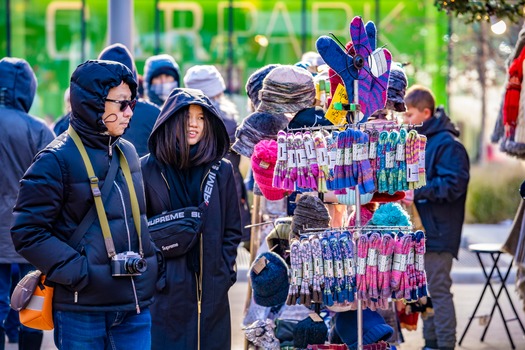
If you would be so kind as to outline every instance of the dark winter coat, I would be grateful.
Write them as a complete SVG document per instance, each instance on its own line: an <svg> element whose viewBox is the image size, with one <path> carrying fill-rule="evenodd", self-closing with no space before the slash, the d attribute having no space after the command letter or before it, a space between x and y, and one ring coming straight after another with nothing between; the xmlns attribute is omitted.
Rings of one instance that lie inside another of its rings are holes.
<svg viewBox="0 0 525 350"><path fill-rule="evenodd" d="M0 263L28 263L23 257L16 253L10 234L10 227L12 220L12 210L15 204L19 188L19 182L25 172L30 165L37 152L43 148L54 139L54 134L41 120L28 114L36 92L37 83L36 78L30 66L25 60L14 58L5 58L0 61L0 163L2 170L0 182Z"/></svg>
<svg viewBox="0 0 525 350"><path fill-rule="evenodd" d="M202 230L202 299L200 321L200 333L201 349L230 349L231 339L231 328L228 290L236 282L236 272L234 268L238 245L241 238L241 225L238 201L232 167L228 160L223 159L217 175L217 180L210 199ZM151 306L152 318L152 349L197 349L198 321L197 283L196 274L190 271L188 267L187 256L166 260L167 285L156 294L156 302ZM176 208L172 208L164 167L151 154L141 159L145 185L148 218ZM195 89L193 94L182 93L168 99L162 109L153 131L152 135L179 109L190 104L197 104L209 110L213 116L219 118L218 113L206 97ZM226 130L221 122L222 127L214 131L223 140L218 143L220 158L226 154L229 144ZM178 191L201 191L200 188L172 189ZM150 152L155 147L150 139ZM198 184L202 181L187 181Z"/></svg>
<svg viewBox="0 0 525 350"><path fill-rule="evenodd" d="M135 147L139 157L146 155L148 151L147 141L152 130L160 110L157 106L139 98L135 107L132 118L127 129L122 137L132 143ZM137 75L133 57L127 48L123 44L116 43L105 48L98 57L99 59L116 61L126 65L132 72L137 81Z"/></svg>
<svg viewBox="0 0 525 350"><path fill-rule="evenodd" d="M136 84L130 71L122 64L106 61L88 61L77 68L71 78L71 100L72 110L71 125L79 135L85 147L101 187L105 181L111 160L119 154L117 146L123 151L129 164L140 210L141 233L144 255L148 265L146 272L134 277L113 277L111 267L98 218L93 220L77 247L71 247L67 242L94 202L86 169L78 150L68 133L63 133L39 154L22 179L19 197L14 210L14 221L12 229L13 241L18 252L47 275L48 280L55 284L53 307L57 310L78 311L132 311L138 307L143 308L152 303L157 275L157 260L154 246L150 240L146 219L140 163L133 146L123 139L109 136L101 120L105 107L105 99L110 88L120 85L122 81L128 84L135 98ZM120 168L103 203L117 254L127 251L139 252L138 236L133 218L128 186Z"/></svg>
<svg viewBox="0 0 525 350"><path fill-rule="evenodd" d="M426 232L426 248L428 252L451 252L457 259L465 213L465 206L469 176L469 160L467 152L459 140L459 132L440 106L436 111L435 115L423 123L418 132L427 136L427 140L425 156L426 186L414 191L414 201Z"/></svg>

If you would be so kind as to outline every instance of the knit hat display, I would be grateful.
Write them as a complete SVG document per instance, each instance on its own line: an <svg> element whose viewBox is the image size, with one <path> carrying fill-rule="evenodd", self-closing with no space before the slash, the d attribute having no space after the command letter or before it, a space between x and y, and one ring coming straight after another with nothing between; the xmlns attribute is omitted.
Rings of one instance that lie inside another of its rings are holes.
<svg viewBox="0 0 525 350"><path fill-rule="evenodd" d="M226 88L224 80L221 74L215 66L211 65L196 65L188 69L183 79L185 86L189 88L199 89L206 95L209 97L214 97L225 91Z"/></svg>
<svg viewBox="0 0 525 350"><path fill-rule="evenodd" d="M406 75L400 63L392 62L390 69L390 74L388 82L387 95L387 99L386 103L385 108L391 110L398 112L402 112L406 111L406 106L404 100L406 89L408 84Z"/></svg>
<svg viewBox="0 0 525 350"><path fill-rule="evenodd" d="M277 254L285 260L289 265L290 257L289 248L290 243L291 225L290 223L279 223L274 227L266 237L266 240L269 250Z"/></svg>
<svg viewBox="0 0 525 350"><path fill-rule="evenodd" d="M251 163L254 179L265 198L269 200L279 200L284 198L285 192L283 189L274 188L272 185L275 166L277 159L277 142L274 140L263 140L255 145L253 153L251 157Z"/></svg>
<svg viewBox="0 0 525 350"><path fill-rule="evenodd" d="M294 113L309 107L313 107L315 100L315 87L313 77L309 72L301 68L290 65L283 65L273 69L266 77L263 81L263 86L259 93L259 97L261 101L257 111L264 111L272 113Z"/></svg>
<svg viewBox="0 0 525 350"><path fill-rule="evenodd" d="M289 287L288 268L284 260L278 255L272 252L266 252L259 255L254 261L250 268L249 274L253 291L254 300L258 305L270 307L282 304L286 301ZM266 265L257 274L256 271L260 259L266 259Z"/></svg>
<svg viewBox="0 0 525 350"><path fill-rule="evenodd" d="M293 214L292 223L292 232L297 235L306 228L324 228L329 227L331 218L327 209L321 199L316 196L306 195L302 195L297 202L297 204Z"/></svg>
<svg viewBox="0 0 525 350"><path fill-rule="evenodd" d="M308 345L319 344L324 344L327 338L328 329L326 325L323 321L314 321L310 316L299 322L298 322L294 329L293 333L294 343L294 348L303 349L307 348Z"/></svg>
<svg viewBox="0 0 525 350"><path fill-rule="evenodd" d="M232 147L232 149L238 153L247 157L251 157L254 147L259 141L264 140L277 139L277 133L287 127L288 123L288 119L282 114L274 114L263 112L254 112L246 117L238 127L235 134L236 140Z"/></svg>
<svg viewBox="0 0 525 350"><path fill-rule="evenodd" d="M411 226L410 216L408 214L399 203L387 203L380 206L374 213L371 220L369 221L368 225L381 226Z"/></svg>
<svg viewBox="0 0 525 350"><path fill-rule="evenodd" d="M363 339L363 345L373 344L382 340L386 340L390 338L394 332L394 329L386 323L382 316L378 312L368 309L362 310L363 325L362 329ZM357 330L357 311L348 311L346 312L338 313L335 317L335 330L337 334L350 350L357 349L357 343L358 339Z"/></svg>
<svg viewBox="0 0 525 350"><path fill-rule="evenodd" d="M279 66L279 64L270 64L265 66L264 66L257 70L249 77L245 87L247 94L256 110L259 105L260 103L259 92L262 88L264 79L270 71Z"/></svg>

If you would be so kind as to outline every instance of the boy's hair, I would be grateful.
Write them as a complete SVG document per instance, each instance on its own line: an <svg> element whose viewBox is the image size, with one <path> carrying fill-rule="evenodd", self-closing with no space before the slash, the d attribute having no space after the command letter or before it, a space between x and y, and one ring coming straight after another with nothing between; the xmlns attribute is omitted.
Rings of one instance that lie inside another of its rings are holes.
<svg viewBox="0 0 525 350"><path fill-rule="evenodd" d="M413 107L417 108L419 111L423 111L426 108L430 109L432 116L435 112L435 99L434 95L431 90L423 86L419 85L412 85L407 91L404 99L406 104L408 108Z"/></svg>

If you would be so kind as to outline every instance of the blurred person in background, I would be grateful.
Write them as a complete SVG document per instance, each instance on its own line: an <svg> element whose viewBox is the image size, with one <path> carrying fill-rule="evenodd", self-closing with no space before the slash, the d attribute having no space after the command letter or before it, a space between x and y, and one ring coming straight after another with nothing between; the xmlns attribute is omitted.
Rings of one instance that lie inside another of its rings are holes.
<svg viewBox="0 0 525 350"><path fill-rule="evenodd" d="M16 202L20 180L31 163L34 156L54 139L54 134L43 121L28 114L35 97L37 82L34 72L30 66L25 60L17 58L2 58L0 62L0 113L0 164L3 171L0 180L0 195L2 199L0 206L0 350L4 350L5 338L4 324L10 309L10 301L12 270L12 264L19 264L19 279L34 268L27 260L16 252L11 238L10 227L13 220L13 208ZM43 332L22 326L19 335L19 349L39 349L42 342Z"/></svg>
<svg viewBox="0 0 525 350"><path fill-rule="evenodd" d="M173 89L181 86L180 81L180 70L179 66L173 57L167 54L161 54L149 57L145 63L143 88L146 99L160 107L162 106Z"/></svg>

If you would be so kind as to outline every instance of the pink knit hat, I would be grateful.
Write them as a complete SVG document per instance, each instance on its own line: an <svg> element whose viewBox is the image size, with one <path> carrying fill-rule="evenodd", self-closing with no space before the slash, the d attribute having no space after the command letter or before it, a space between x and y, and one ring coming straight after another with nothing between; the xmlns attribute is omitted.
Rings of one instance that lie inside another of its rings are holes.
<svg viewBox="0 0 525 350"><path fill-rule="evenodd" d="M272 187L275 164L277 160L277 151L278 149L276 140L263 140L255 145L253 153L251 157L251 164L255 182L256 182L265 198L269 200L279 200L284 198L285 190Z"/></svg>

